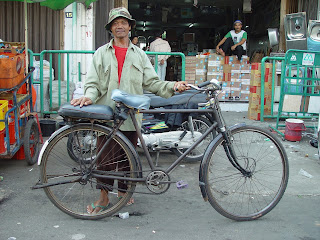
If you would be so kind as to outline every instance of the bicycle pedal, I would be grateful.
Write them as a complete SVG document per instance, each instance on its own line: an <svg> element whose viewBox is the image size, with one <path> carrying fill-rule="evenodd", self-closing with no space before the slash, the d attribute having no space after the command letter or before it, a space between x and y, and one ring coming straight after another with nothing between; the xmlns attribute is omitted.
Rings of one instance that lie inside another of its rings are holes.
<svg viewBox="0 0 320 240"><path fill-rule="evenodd" d="M180 190L188 187L188 183L182 180L177 182L176 183L177 189L179 189Z"/></svg>

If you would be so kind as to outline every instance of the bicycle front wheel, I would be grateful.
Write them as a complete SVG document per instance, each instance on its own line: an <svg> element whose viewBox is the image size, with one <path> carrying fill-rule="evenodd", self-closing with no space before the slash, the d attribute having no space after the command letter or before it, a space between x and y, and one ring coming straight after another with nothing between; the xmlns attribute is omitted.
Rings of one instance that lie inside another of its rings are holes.
<svg viewBox="0 0 320 240"><path fill-rule="evenodd" d="M133 154L134 148L127 138L121 134L116 133L106 147L103 147L107 140L107 136L111 131L109 128L98 125L84 124L78 124L61 132L51 140L44 151L41 163L41 181L45 184L53 184L51 186L44 188L45 193L54 205L64 212L74 217L82 219L98 219L115 214L119 210L128 202L135 188L136 183L127 181L106 179L99 177L94 177L94 173L101 175L107 175L111 172L113 176L123 176L133 178L137 178L137 168L135 155ZM108 191L109 203L104 206L98 213L87 213L87 206L96 206L95 202L99 199L100 193L104 190ZM99 151L103 151L98 160L96 158ZM121 197L117 197L119 192L121 192ZM95 164L91 163L96 160Z"/></svg>
<svg viewBox="0 0 320 240"><path fill-rule="evenodd" d="M230 138L234 154L239 165L244 169L250 173L250 175L243 174L231 164L225 152L224 146L225 142L223 138L220 138L209 151L206 160L204 172L206 174L205 179L206 192L210 203L219 213L228 218L238 221L246 221L256 219L266 214L274 208L280 200L284 193L287 185L289 172L288 161L284 148L277 138L269 132L263 129L252 126L244 126L230 131Z"/></svg>

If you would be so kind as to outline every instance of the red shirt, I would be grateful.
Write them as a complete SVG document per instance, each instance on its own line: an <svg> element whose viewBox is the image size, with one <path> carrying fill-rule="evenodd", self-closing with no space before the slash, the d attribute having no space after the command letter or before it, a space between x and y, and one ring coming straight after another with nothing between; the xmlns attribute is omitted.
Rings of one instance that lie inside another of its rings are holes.
<svg viewBox="0 0 320 240"><path fill-rule="evenodd" d="M120 82L122 71L123 66L126 54L128 48L124 48L116 46L113 46L115 50L115 54L118 62L118 81L120 85Z"/></svg>

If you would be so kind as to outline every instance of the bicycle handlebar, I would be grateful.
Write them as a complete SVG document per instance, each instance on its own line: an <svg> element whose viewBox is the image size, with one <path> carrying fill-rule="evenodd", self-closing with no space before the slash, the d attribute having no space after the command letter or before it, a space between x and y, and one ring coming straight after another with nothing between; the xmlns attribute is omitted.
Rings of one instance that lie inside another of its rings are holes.
<svg viewBox="0 0 320 240"><path fill-rule="evenodd" d="M208 81L202 83L197 86L200 88L204 87L210 84L211 83L209 79Z"/></svg>
<svg viewBox="0 0 320 240"><path fill-rule="evenodd" d="M190 87L196 90L200 91L205 90L202 88L208 85L211 84L214 86L215 90L221 90L221 87L219 81L215 79L211 79L213 80L209 80L200 84L197 86L191 85L193 84L188 84Z"/></svg>

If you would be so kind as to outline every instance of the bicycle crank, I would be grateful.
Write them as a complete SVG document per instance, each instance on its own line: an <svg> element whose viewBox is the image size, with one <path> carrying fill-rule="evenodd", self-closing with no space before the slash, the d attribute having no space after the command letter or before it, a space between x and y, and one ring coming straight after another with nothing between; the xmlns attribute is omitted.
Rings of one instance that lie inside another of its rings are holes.
<svg viewBox="0 0 320 240"><path fill-rule="evenodd" d="M169 189L171 183L170 180L170 176L165 172L161 170L157 170L150 172L146 178L146 180L145 182L148 189L153 193L157 194L161 194L165 192Z"/></svg>

